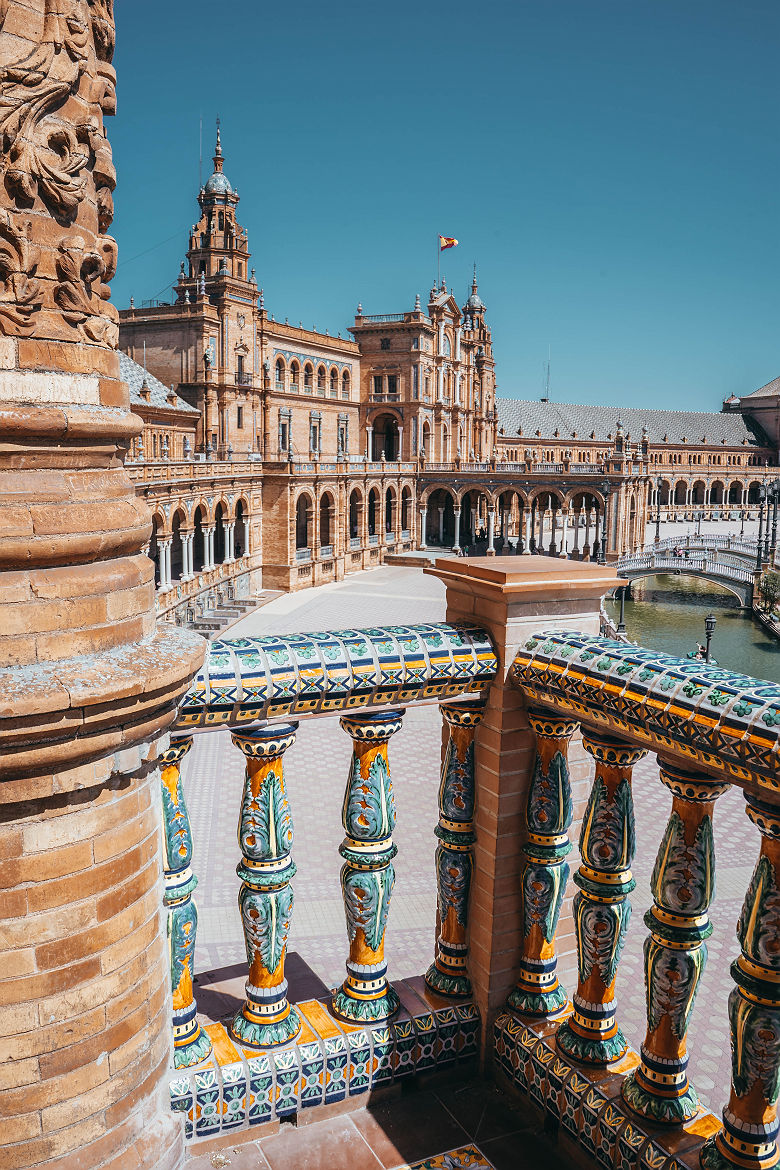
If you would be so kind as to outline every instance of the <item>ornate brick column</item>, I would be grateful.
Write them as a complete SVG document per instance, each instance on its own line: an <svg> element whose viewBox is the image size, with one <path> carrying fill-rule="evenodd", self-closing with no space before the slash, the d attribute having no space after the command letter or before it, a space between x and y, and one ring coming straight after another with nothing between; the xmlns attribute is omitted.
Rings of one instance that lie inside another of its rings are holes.
<svg viewBox="0 0 780 1170"><path fill-rule="evenodd" d="M529 842L526 813L536 768L537 740L525 699L508 676L519 647L534 633L547 628L574 628L598 634L600 598L618 581L610 568L538 556L440 559L430 571L447 584L447 622L473 622L491 633L501 665L487 697L483 720L476 732L474 759L476 797L474 862L468 927L469 973L485 1036L490 1034L494 1017L527 970L523 965L526 920L522 901L523 875L528 860L522 848ZM568 755L575 828L590 787L590 770L578 736L574 735ZM559 931L556 946L562 982L573 980L574 935L562 936Z"/></svg>
<svg viewBox="0 0 780 1170"><path fill-rule="evenodd" d="M0 189L0 747L0 789L5 813L0 833L4 891L0 948L0 1032L4 1036L6 1162L16 1168L43 1164L175 1168L182 1158L182 1133L165 1107L162 1082L171 1059L170 982L161 905L162 869L158 759L178 702L203 656L200 638L154 625L153 565L143 551L152 531L146 505L137 499L124 469L124 456L141 423L130 413L127 387L119 381L116 310L110 305L108 284L116 268L116 246L109 234L115 178L103 119L115 106L113 0L9 0L0 6L0 149L4 182Z"/></svg>

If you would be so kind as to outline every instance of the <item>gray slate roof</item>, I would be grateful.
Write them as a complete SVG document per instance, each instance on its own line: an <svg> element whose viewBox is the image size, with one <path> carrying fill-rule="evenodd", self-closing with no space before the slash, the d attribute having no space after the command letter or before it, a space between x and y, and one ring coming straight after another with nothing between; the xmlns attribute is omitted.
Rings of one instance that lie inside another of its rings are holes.
<svg viewBox="0 0 780 1170"><path fill-rule="evenodd" d="M555 429L559 430L559 441L588 440L593 432L597 441L606 442L610 433L614 438L618 421L622 422L624 430L635 442L641 438L643 426L647 425L650 444L661 444L666 436L669 443L680 443L684 437L689 444L707 443L734 446L748 445L753 447L769 445L761 427L739 413L679 411L505 399L496 398L499 427L503 427L505 439L535 438L538 429L543 439L553 440ZM523 436L516 436L519 426L523 431Z"/></svg>
<svg viewBox="0 0 780 1170"><path fill-rule="evenodd" d="M121 350L119 354L121 379L129 385L131 406L152 407L175 411L188 415L198 415L199 411L187 403L177 395L173 406L168 400L169 388L150 373L145 373L143 367L134 361ZM148 402L142 397L140 391L145 375L150 392L150 398Z"/></svg>
<svg viewBox="0 0 780 1170"><path fill-rule="evenodd" d="M742 396L743 398L775 396L780 395L780 377L777 377L764 386L760 388L748 395Z"/></svg>

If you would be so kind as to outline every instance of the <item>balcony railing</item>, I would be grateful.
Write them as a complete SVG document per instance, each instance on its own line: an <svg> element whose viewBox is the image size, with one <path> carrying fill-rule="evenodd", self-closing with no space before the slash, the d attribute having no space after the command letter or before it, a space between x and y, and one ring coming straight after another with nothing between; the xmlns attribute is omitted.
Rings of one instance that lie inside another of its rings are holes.
<svg viewBox="0 0 780 1170"><path fill-rule="evenodd" d="M309 548L297 548L295 551L295 560L299 563L312 561L312 550Z"/></svg>
<svg viewBox="0 0 780 1170"><path fill-rule="evenodd" d="M703 1170L772 1167L776 1161L776 1105L780 1059L780 909L780 801L776 789L780 718L780 687L594 635L547 627L525 636L502 671L492 637L476 625L442 623L217 641L181 706L171 746L161 757L167 854L165 892L175 987L173 1103L191 1136L208 1137L379 1087L419 1071L470 1059L478 1051L480 1018L469 980L469 964L495 963L496 979L506 968L495 908L469 898L473 881L494 889L496 842L502 843L500 785L505 774L515 807L518 769L526 768L520 916L509 937L518 940L517 980L484 1043L494 1045L493 1067L591 1158L606 1141L605 1166L664 1167L683 1142L688 1167L699 1150ZM293 829L282 757L296 739L297 720L336 713L353 746L343 807L342 886L348 939L346 980L324 1000L290 1004L283 969L292 914ZM196 733L226 727L246 761L246 781L239 809L239 902L249 963L245 1000L229 1021L201 1029L193 995L196 918L192 906L192 836L183 797L180 767ZM440 702L448 738L441 771L435 881L438 896L437 939L424 984L437 997L418 1014L402 1011L383 956L393 882L395 812L388 747L410 705ZM687 1038L695 995L706 961L716 860L712 824L716 800L733 785L744 788L748 815L762 839L737 930L741 953L730 969L735 983L729 1004L706 1004L729 1020L734 1075L723 1124L700 1106L688 1070ZM671 794L671 810L653 872L645 958L648 1027L640 1054L631 1054L620 1027L616 980L629 921L636 841L632 797L633 770L648 752L658 753L660 779ZM592 788L580 828L576 897L564 931L576 937L578 978L571 1009L559 980L556 947L564 905L575 804L570 783L571 743L593 760ZM570 586L581 591L601 569L574 566ZM200 1108L205 1073L225 1109ZM508 640L494 603L484 598L496 640ZM252 1076L267 1079L269 1090L247 1091ZM616 1158L621 1133L635 1158ZM309 1043L325 1026L331 1047ZM474 751L483 718L489 732Z"/></svg>
<svg viewBox="0 0 780 1170"><path fill-rule="evenodd" d="M324 559L325 558L331 558L333 555L333 546L329 544L327 545L320 545L320 557Z"/></svg>

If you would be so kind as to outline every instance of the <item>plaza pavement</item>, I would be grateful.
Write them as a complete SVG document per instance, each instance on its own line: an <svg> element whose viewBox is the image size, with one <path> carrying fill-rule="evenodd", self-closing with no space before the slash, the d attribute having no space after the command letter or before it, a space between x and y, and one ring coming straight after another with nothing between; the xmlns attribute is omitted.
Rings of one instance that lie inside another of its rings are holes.
<svg viewBox="0 0 780 1170"><path fill-rule="evenodd" d="M333 716L301 721L296 742L284 757L295 830L295 908L290 936L287 970L292 1000L321 993L343 981L347 943L340 887L341 806L350 756L350 741ZM199 912L196 991L201 1012L213 1019L238 1009L243 998L246 958L237 904L238 880L234 871L239 858L236 830L243 776L243 757L226 730L197 736L184 770L195 845L194 868L200 882L196 897ZM398 816L396 878L388 925L386 949L391 979L424 973L433 956L436 897L434 875L441 726L437 705L409 710L389 749ZM735 926L759 847L759 833L745 815L742 795L734 788L719 799L714 819L718 873L709 956L690 1027L691 1077L705 1103L718 1111L728 1096L730 1066L726 1000L732 986L728 964L738 953ZM233 626L228 637L249 635L444 620L444 587L419 569L393 565L354 575L341 582L278 598ZM637 888L632 896L633 914L618 976L619 1019L629 1042L638 1049L646 1030L642 948L647 932L642 919L651 902L649 880L672 800L659 780L655 758L649 756L635 768L634 783L638 847L634 866ZM577 974L566 971L566 987L573 991Z"/></svg>

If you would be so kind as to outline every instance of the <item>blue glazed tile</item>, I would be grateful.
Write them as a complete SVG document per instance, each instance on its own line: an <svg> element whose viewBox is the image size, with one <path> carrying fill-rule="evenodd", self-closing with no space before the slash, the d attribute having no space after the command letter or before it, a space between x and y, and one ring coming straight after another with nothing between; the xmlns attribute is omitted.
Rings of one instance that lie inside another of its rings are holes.
<svg viewBox="0 0 780 1170"><path fill-rule="evenodd" d="M213 1067L200 1070L194 1074L195 1100L195 1132L197 1136L204 1136L219 1132L221 1123L220 1112L220 1088L217 1070Z"/></svg>
<svg viewBox="0 0 780 1170"><path fill-rule="evenodd" d="M244 1123L248 1113L247 1080L243 1064L236 1063L229 1065L220 1066L219 1070L222 1083L222 1118L221 1129L227 1130L239 1127Z"/></svg>
<svg viewBox="0 0 780 1170"><path fill-rule="evenodd" d="M248 1118L250 1125L257 1124L270 1120L273 1115L273 1104L272 1100L273 1082L270 1059L267 1053L260 1053L256 1056L252 1056L247 1062L249 1071L249 1103Z"/></svg>
<svg viewBox="0 0 780 1170"><path fill-rule="evenodd" d="M325 1040L325 1103L344 1100L347 1094L348 1054L345 1040L343 1036L336 1036Z"/></svg>

